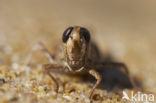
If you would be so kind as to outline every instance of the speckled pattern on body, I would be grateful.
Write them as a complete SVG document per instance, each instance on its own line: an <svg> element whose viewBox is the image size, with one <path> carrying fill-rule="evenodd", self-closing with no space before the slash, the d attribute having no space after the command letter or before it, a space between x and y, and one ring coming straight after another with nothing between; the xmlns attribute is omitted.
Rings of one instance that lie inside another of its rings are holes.
<svg viewBox="0 0 156 103"><path fill-rule="evenodd" d="M143 93L151 94L150 93L155 95L156 91L156 54L156 46L155 48L156 40L156 29L155 31L156 23L156 8L155 1L149 1L143 0L137 1L133 0L129 1L120 0L116 1L103 1L85 0L71 1L73 0L66 1L48 0L42 1L14 0L16 1L5 0L0 2L0 103L90 103L88 95L95 82L94 78L91 78L87 76L77 76L51 72L56 78L60 86L59 92L57 97L55 91L55 85L51 80L51 78L42 70L42 64L50 63L48 61L41 52L37 51L34 56L30 67L24 69L24 63L31 49L38 41L42 41L52 54L57 54L60 47L62 33L64 29L72 25L79 25L88 28L92 35L92 39L97 45L106 60L111 61L123 62L127 65L131 75L136 81L140 89L143 89ZM124 88L130 85L125 76L118 72L113 70L113 68L107 68L100 72L103 76L104 81L101 84L95 91L93 98L93 103L132 103L122 99L123 93L123 89L130 96L133 89L129 88Z"/></svg>

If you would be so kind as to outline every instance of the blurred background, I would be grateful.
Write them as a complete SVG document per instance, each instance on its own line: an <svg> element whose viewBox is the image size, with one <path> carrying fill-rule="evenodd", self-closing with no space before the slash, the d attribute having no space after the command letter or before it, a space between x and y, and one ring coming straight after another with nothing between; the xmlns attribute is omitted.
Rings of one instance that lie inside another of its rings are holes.
<svg viewBox="0 0 156 103"><path fill-rule="evenodd" d="M96 42L102 53L107 53L111 54L116 61L123 62L128 65L130 72L143 82L144 88L147 88L148 91L156 92L156 63L155 65L156 59L156 1L154 0L103 0L64 0L66 1L58 0L0 0L0 46L1 50L0 57L3 58L7 56L9 52L19 53L20 57L19 59L15 59L21 62L24 59L31 49L33 45L40 41L44 42L48 46L52 47L59 42L61 43L62 32L69 26L77 25L87 27L90 31L92 40ZM1 58L2 63L8 61ZM5 46L5 48L1 47ZM3 55L6 54L6 56Z"/></svg>

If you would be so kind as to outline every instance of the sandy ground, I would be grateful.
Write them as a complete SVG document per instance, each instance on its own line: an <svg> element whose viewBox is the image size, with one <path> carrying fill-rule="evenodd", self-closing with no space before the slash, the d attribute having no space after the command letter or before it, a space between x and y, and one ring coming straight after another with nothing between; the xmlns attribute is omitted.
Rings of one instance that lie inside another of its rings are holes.
<svg viewBox="0 0 156 103"><path fill-rule="evenodd" d="M55 86L54 84L41 68L41 64L48 63L45 57L40 52L36 52L30 68L25 69L23 65L31 49L38 41L42 41L49 49L52 53L56 53L55 48L60 46L62 33L68 26L77 25L86 27L90 30L92 39L97 45L103 55L111 60L119 62L124 62L128 67L131 74L136 81L139 88L144 90L143 93L149 93L156 94L156 64L155 66L156 58L156 46L155 48L156 40L156 1L151 1L141 0L137 1L133 0L132 1L116 0L107 1L81 0L77 1L71 0L66 1L48 0L21 0L12 1L8 0L0 0L0 78L4 78L5 84L1 79L0 86L0 95L1 97L0 102L5 103L13 103L11 102L19 103L23 102L30 103L48 103L69 103L69 102L73 103L77 102L84 103L89 103L88 94L95 81L88 79L87 81L83 78L69 76L58 73L57 75L53 73L59 81L60 86L60 90L58 95L54 92ZM114 76L112 69L107 71L104 70L102 75L105 80L96 91L93 100L96 103L112 103L119 102L123 103L127 101L122 99L122 95L123 90L130 94L134 89L126 89L127 85L130 86L125 78L127 76L121 76L119 72L118 76ZM118 82L113 80L115 78L119 78L120 84L126 84L123 89L119 89ZM112 82L106 82L110 80Z"/></svg>

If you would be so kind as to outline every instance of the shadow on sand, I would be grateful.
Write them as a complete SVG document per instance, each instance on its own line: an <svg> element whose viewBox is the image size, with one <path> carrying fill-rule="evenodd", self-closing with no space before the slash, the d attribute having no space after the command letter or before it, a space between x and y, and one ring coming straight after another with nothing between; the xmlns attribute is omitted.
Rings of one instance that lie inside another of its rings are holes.
<svg viewBox="0 0 156 103"><path fill-rule="evenodd" d="M115 89L133 89L133 87L127 75L124 73L119 69L118 69L119 67L114 66L108 67L110 66L105 66L101 68L96 70L100 74L102 75L102 80L98 87L98 88L103 89L110 91L113 91ZM102 55L102 62L112 62L116 63L116 61L114 61L112 55L110 53L106 53L103 57ZM81 76L83 81L86 82L93 82L95 83L96 81L94 77L93 78L90 74L86 74L82 76ZM135 76L131 74L131 71L130 74L131 77L134 81L139 90L142 90L143 89L141 81L137 80ZM96 50L101 56L101 53L99 51L97 46L95 45L94 45L96 49ZM129 67L128 70L130 69Z"/></svg>

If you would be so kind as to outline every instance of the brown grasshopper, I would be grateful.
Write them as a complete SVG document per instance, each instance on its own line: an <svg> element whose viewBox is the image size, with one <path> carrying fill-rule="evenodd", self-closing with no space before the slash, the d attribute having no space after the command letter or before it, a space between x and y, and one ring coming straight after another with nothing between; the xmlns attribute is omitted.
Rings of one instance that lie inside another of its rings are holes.
<svg viewBox="0 0 156 103"><path fill-rule="evenodd" d="M50 64L43 64L43 70L44 68L47 72L47 73L55 83L56 85L56 93L58 93L59 87L57 80L50 74L50 70L60 70L65 72L78 73L82 73L87 72L93 76L97 80L95 84L91 90L89 94L89 98L92 99L93 93L96 88L100 83L102 79L102 76L97 72L96 71L97 68L105 66L114 66L121 67L118 69L121 69L128 77L133 87L136 88L136 86L133 80L130 76L127 68L123 63L119 63L109 62L110 63L102 62L100 60L98 54L93 46L91 41L90 40L90 33L86 28L78 26L72 26L74 27L70 27L65 30L62 36L63 45L64 49L64 59L62 62L62 63L57 64L53 57L45 47L42 43L37 44L33 49L28 58L26 62L26 65L29 65L30 61L35 50L39 48L45 55L48 59L50 62Z"/></svg>

